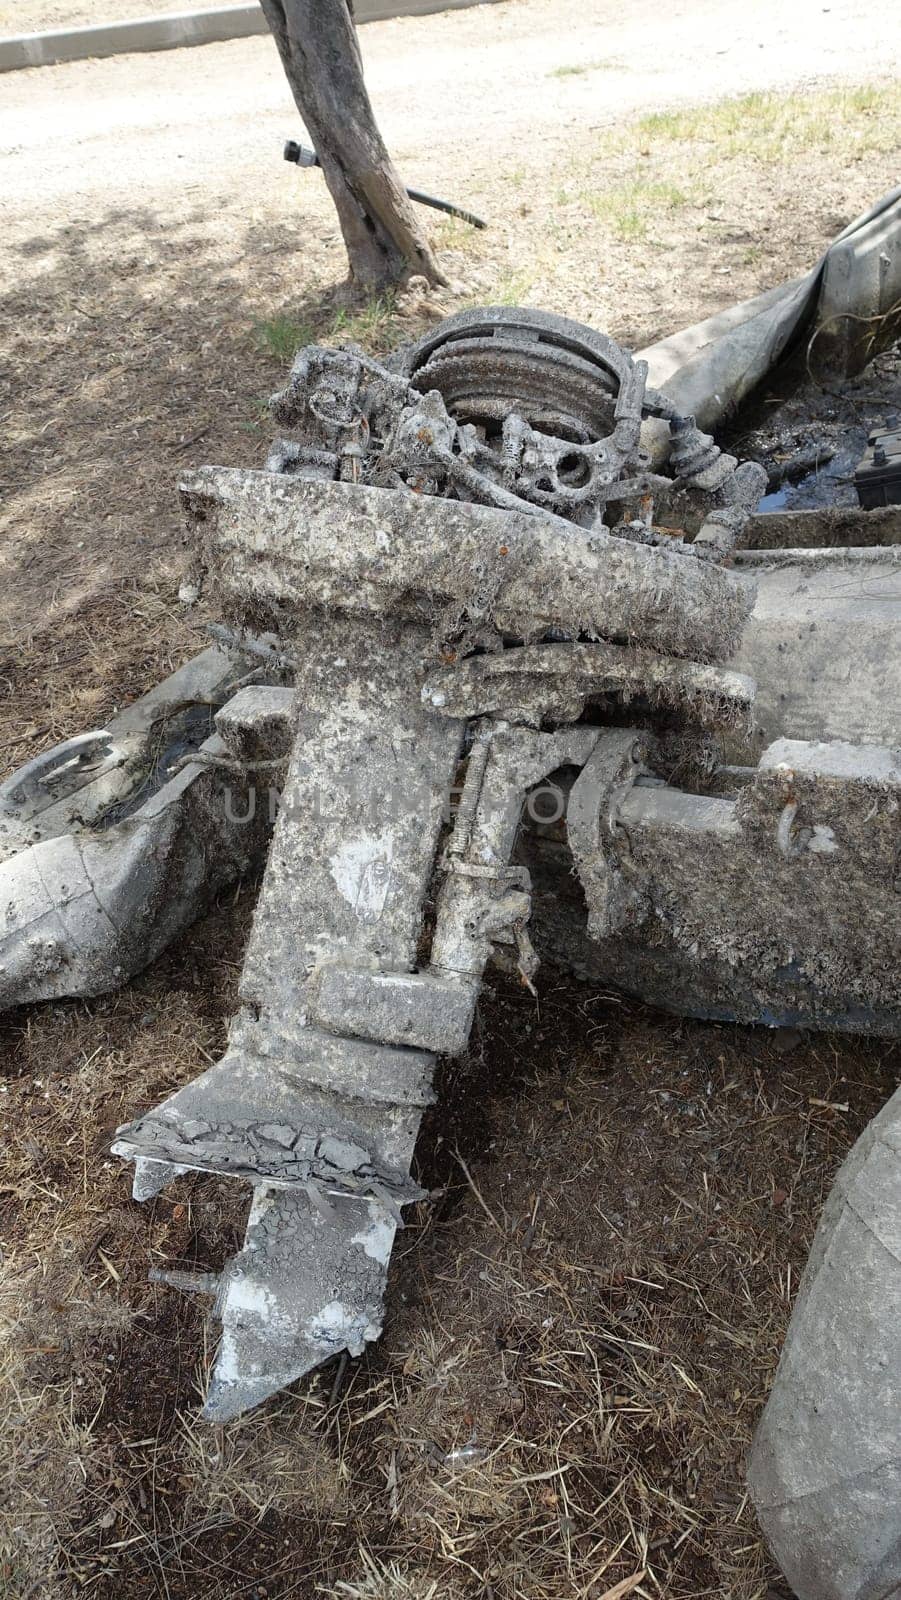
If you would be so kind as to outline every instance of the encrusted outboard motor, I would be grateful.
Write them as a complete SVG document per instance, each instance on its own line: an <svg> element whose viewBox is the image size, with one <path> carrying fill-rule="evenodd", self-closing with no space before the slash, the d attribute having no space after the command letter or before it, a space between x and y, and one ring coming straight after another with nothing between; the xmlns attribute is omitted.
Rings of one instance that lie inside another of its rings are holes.
<svg viewBox="0 0 901 1600"><path fill-rule="evenodd" d="M281 802L226 1053L217 1065L117 1134L115 1152L136 1162L135 1195L145 1199L187 1168L244 1178L255 1188L244 1249L223 1271L215 1294L224 1332L204 1415L230 1418L327 1358L378 1336L387 1265L402 1206L423 1196L409 1170L436 1055L465 1049L488 955L505 946L527 985L534 974L529 870L512 859L528 794L554 772L570 774L569 839L594 893L594 926L612 933L628 908L616 871L606 872L604 841L619 799L653 766L654 715L636 724L627 707L655 708L690 743L748 716L754 683L718 665L736 648L754 592L718 564L764 486L761 468L740 468L645 386L646 371L609 340L554 317L505 310L465 313L383 367L355 350L303 350L272 410L284 429L263 472L201 468L182 487L197 539L198 577L240 638L269 630L294 667L297 692L244 688L217 717L218 731L243 773L279 762L274 728L289 746ZM650 471L640 438L648 414L670 421L682 463L678 481ZM694 541L657 526L653 500L675 489L695 514ZM423 912L434 875L440 885L430 934Z"/></svg>

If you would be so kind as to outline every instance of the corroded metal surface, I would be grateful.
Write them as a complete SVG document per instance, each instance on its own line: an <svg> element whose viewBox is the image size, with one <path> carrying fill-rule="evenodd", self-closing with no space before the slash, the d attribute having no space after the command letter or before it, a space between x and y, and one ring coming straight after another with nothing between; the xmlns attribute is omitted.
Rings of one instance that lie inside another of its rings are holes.
<svg viewBox="0 0 901 1600"><path fill-rule="evenodd" d="M663 395L646 388L647 368L605 336L550 313L501 307L460 313L382 366L356 350L309 347L297 356L286 389L272 400L273 416L300 436L276 441L267 464L276 472L388 487L558 517L588 528L613 527L621 538L657 543L652 514L654 496L677 494L680 512L703 523L696 540L679 548L693 558L723 556L734 544L765 486L762 468L725 454ZM658 422L671 441L668 474L652 472L641 429L650 418Z"/></svg>
<svg viewBox="0 0 901 1600"><path fill-rule="evenodd" d="M778 739L754 766L722 770L713 793L692 793L661 780L659 757L648 758L649 775L638 774L618 797L611 826L589 814L596 834L560 837L559 830L526 830L517 855L530 872L534 890L533 928L538 952L561 962L591 983L623 990L666 1008L714 1018L780 1025L804 1025L893 1035L901 1031L901 983L895 953L901 939L901 898L895 889L901 832L901 770L893 753L882 747ZM578 884L566 873L570 848L580 869ZM608 885L616 885L616 920L610 922Z"/></svg>
<svg viewBox="0 0 901 1600"><path fill-rule="evenodd" d="M96 995L118 987L160 953L178 932L195 920L223 886L253 869L265 850L272 827L265 809L249 815L247 771L223 767L225 748L212 727L212 710L229 696L246 667L215 647L208 649L110 721L108 727L49 750L12 775L0 788L0 1008L76 994Z"/></svg>
<svg viewBox="0 0 901 1600"><path fill-rule="evenodd" d="M241 1003L223 1060L117 1134L115 1152L136 1162L136 1195L145 1197L189 1167L238 1177L256 1186L243 1252L225 1267L215 1293L224 1332L205 1415L227 1418L341 1349L355 1353L380 1330L382 1288L401 1207L422 1195L409 1170L435 1055L465 1049L486 963L495 945L508 947L526 985L535 971L529 874L511 861L528 792L559 767L583 768L602 739L632 745L640 735L602 734L599 709L637 697L697 741L705 729L746 720L754 692L749 680L715 665L735 650L753 601L753 586L717 566L715 544L685 542L654 530L652 494L671 482L648 471L639 436L648 411L669 415L660 397L645 395L644 369L609 341L553 319L500 312L453 320L444 339L383 368L355 351L305 350L272 409L295 436L275 443L265 473L205 468L187 478L183 493L196 540L198 581L238 631L270 629L298 680L285 787L241 980ZM697 498L700 524L717 508L747 516L754 482L685 419L672 419L682 453L680 492ZM285 707L262 692L221 717L232 760L268 768L285 749ZM580 790L599 809L603 767L589 765ZM430 940L423 914L432 877L440 881ZM449 802L461 757L465 773L456 810ZM503 372L490 407L483 392Z"/></svg>

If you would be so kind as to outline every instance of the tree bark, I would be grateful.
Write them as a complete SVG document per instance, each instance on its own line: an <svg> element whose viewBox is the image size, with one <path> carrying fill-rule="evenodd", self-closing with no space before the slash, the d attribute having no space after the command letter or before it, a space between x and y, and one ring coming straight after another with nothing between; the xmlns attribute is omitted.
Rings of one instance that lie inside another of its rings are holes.
<svg viewBox="0 0 901 1600"><path fill-rule="evenodd" d="M364 82L361 56L348 0L260 0L274 38L297 106L313 141L338 214L350 264L351 278L358 286L373 289L397 283L417 273L434 285L446 282L381 137Z"/></svg>

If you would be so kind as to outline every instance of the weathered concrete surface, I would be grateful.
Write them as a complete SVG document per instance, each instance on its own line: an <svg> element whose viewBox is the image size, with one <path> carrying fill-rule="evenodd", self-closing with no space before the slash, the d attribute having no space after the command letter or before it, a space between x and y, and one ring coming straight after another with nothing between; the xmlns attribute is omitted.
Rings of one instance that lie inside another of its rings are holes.
<svg viewBox="0 0 901 1600"><path fill-rule="evenodd" d="M755 734L747 750L752 761L775 738L858 741L864 744L901 745L901 563L892 547L882 551L865 547L859 550L826 549L741 551L735 557L736 571L752 575L757 591L753 612L730 665L756 681Z"/></svg>
<svg viewBox="0 0 901 1600"><path fill-rule="evenodd" d="M0 72L141 52L154 52L252 37L268 33L268 25L256 0L251 4L239 4L69 28L57 29L0 38ZM419 16L479 4L492 3L492 0L356 0L353 17L357 25L403 16Z"/></svg>
<svg viewBox="0 0 901 1600"><path fill-rule="evenodd" d="M776 1379L756 1436L749 1467L749 1484L763 1529L776 1557L800 1600L887 1600L901 1593L901 1128L901 1090L866 1129L842 1167L826 1205L801 1284Z"/></svg>
<svg viewBox="0 0 901 1600"><path fill-rule="evenodd" d="M254 3L109 22L100 24L30 33L0 38L0 72L145 51L160 51L248 37L266 32L267 26L259 6Z"/></svg>

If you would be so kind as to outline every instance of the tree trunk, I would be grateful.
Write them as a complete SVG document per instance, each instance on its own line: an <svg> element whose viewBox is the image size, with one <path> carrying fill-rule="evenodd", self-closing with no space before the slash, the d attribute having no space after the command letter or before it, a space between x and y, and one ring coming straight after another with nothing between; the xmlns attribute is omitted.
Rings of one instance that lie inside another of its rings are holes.
<svg viewBox="0 0 901 1600"><path fill-rule="evenodd" d="M363 77L362 61L348 0L260 0L276 43L297 106L315 145L326 182L335 203L349 259L352 280L361 287L376 288L396 283L418 273L434 285L446 282L396 172L377 127Z"/></svg>

